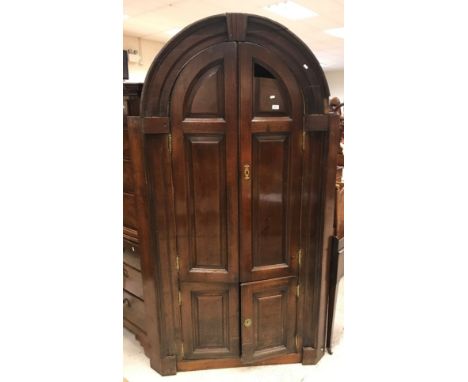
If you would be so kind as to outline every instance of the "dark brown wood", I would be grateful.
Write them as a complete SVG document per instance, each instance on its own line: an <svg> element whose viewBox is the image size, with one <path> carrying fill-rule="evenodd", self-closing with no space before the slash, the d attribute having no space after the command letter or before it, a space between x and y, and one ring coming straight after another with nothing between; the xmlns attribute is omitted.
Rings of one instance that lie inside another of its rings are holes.
<svg viewBox="0 0 468 382"><path fill-rule="evenodd" d="M330 111L340 117L339 135L340 137L340 144L337 151L336 192L334 228L334 232L330 268L330 276L328 310L327 333L327 350L332 355L333 328L336 305L336 301L338 290L338 284L344 273L344 191L343 174L344 158L342 144L344 144L344 119L342 115L341 108L344 104L340 101L338 97L333 97L330 101Z"/></svg>
<svg viewBox="0 0 468 382"><path fill-rule="evenodd" d="M299 303L303 308L298 311L298 330L302 339L304 346L310 347L314 340L313 340L316 329L312 313L316 305L313 294L314 288L314 283L317 277L315 273L316 268L315 264L320 257L320 229L322 224L320 216L321 212L322 165L324 154L324 140L322 134L305 134L304 159L304 175L302 193L301 239L303 251L303 256L299 284L302 286L303 292L300 296Z"/></svg>
<svg viewBox="0 0 468 382"><path fill-rule="evenodd" d="M336 159L337 155L339 116L328 114L329 124L328 131L309 133L309 143L306 147L306 155L315 156L320 155L320 161L315 160L319 165L310 169L310 177L306 183L306 193L308 198L305 202L307 206L306 214L310 214L308 220L310 227L305 229L314 234L308 238L305 255L307 260L304 268L305 286L304 307L304 322L309 323L304 328L304 348L314 348L314 357L304 357L303 364L316 363L323 356L325 349L329 278L329 269L331 250L331 241L333 234L333 227L335 200Z"/></svg>
<svg viewBox="0 0 468 382"><path fill-rule="evenodd" d="M171 181L168 166L167 138L163 135L151 135L152 142L146 142L143 147L143 130L140 118L129 118L128 123L134 173L136 197L138 206L138 218L143 287L146 309L146 330L150 347L150 365L162 375L171 375L176 373L175 347L178 333L177 326L173 326L178 317L173 297L178 295L175 287L171 295L171 285L174 281L173 274L170 270L174 265L168 265L170 252L175 253L173 244L168 237L174 235L168 234L172 224L163 224L158 232L158 237L154 239L150 230L150 224L155 225L153 211L148 210L148 206L154 207L157 200L150 199L152 193L147 189L145 160L149 162L148 166L154 171L166 171L163 175L152 172L151 175L155 175L163 192L155 192L159 197L167 200L160 206L170 207L171 198L167 193L168 188L166 182ZM157 217L164 219L169 218L164 208L158 208ZM162 273L165 281L172 276L172 280L162 289ZM164 256L166 270L161 273L161 261ZM152 169L151 159L159 161L156 167ZM151 153L153 158L147 158ZM156 258L155 253L161 254ZM145 149L150 152L145 154ZM166 317L170 318L166 322ZM169 304L165 305L168 300Z"/></svg>
<svg viewBox="0 0 468 382"><path fill-rule="evenodd" d="M144 331L146 330L145 325L146 327L145 312L145 305L141 299L128 292L124 290L123 293L123 312L124 318L133 323L137 326Z"/></svg>
<svg viewBox="0 0 468 382"><path fill-rule="evenodd" d="M334 219L334 232L330 268L330 279L328 297L327 345L328 352L332 355L333 330L338 290L338 285L341 279L344 275L344 191L343 174L344 158L341 144L344 144L344 119L341 112L341 108L344 104L336 96L330 100L330 106L331 112L339 116L340 120L339 132L340 140L340 144L338 148L337 157L336 186L335 214Z"/></svg>
<svg viewBox="0 0 468 382"><path fill-rule="evenodd" d="M140 96L143 84L139 83L124 83L123 86L123 168L123 229L124 237L132 241L138 242L138 229L136 219L136 212L134 188L133 170L131 158L131 153L128 135L128 127L127 118L131 116L139 116Z"/></svg>
<svg viewBox="0 0 468 382"><path fill-rule="evenodd" d="M344 165L344 157L342 144L344 144L344 117L341 109L344 105L337 96L330 99L329 106L330 112L335 114L340 117L340 144L338 148L337 165L342 168Z"/></svg>
<svg viewBox="0 0 468 382"><path fill-rule="evenodd" d="M125 227L130 228L136 230L137 226L136 217L136 213L135 196L136 195L124 192L123 195L123 222Z"/></svg>
<svg viewBox="0 0 468 382"><path fill-rule="evenodd" d="M124 83L123 88L123 202L123 235L124 239L123 254L124 292L138 298L132 307L124 308L124 326L131 331L140 342L144 348L146 354L149 354L149 342L146 333L144 317L145 313L144 309L140 309L143 304L143 291L141 273L141 267L138 244L138 229L135 200L135 185L133 175L133 167L131 159L131 152L128 134L128 128L127 117L139 115L140 97L142 88L142 84L134 84ZM138 315L133 312L136 308Z"/></svg>
<svg viewBox="0 0 468 382"><path fill-rule="evenodd" d="M236 43L225 43L208 48L198 55L185 67L174 86L171 117L175 206L178 254L180 258L180 281L227 282L237 282L238 277L237 164L235 160L237 156L237 99L231 95L237 93L236 52ZM184 108L184 101L192 90L192 84L204 75L204 70L212 67L216 62L222 71L219 77L223 82L217 89L221 92L213 94L224 106L220 109L224 114L214 115L212 125L206 115L200 122L195 118L185 119L188 108ZM209 127L216 123L216 131Z"/></svg>
<svg viewBox="0 0 468 382"><path fill-rule="evenodd" d="M305 116L305 125L304 127L306 132L319 131L327 131L329 127L329 120L328 115L324 114L310 114Z"/></svg>
<svg viewBox="0 0 468 382"><path fill-rule="evenodd" d="M142 118L128 118L129 148L133 169L138 236L146 311L147 338L151 345L149 353L152 367L163 375L174 374L177 370L193 370L216 367L318 361L324 349L329 259L329 238L333 232L333 214L329 167L335 167L332 149L335 137L332 117L327 114L328 86L316 59L304 44L278 23L252 15L229 14L210 17L186 28L163 48L148 72L141 103ZM132 189L132 182L127 178L125 189L128 195Z"/></svg>
<svg viewBox="0 0 468 382"><path fill-rule="evenodd" d="M132 165L130 160L124 158L123 163L123 189L124 193L133 193L134 191L133 172Z"/></svg>
<svg viewBox="0 0 468 382"><path fill-rule="evenodd" d="M151 260L145 259L146 263L142 261L142 269L151 263L153 268L148 268L149 271L156 269L156 278L149 284L152 288L156 287L161 292L158 303L155 307L160 317L160 323L157 327L161 334L161 359L163 370L166 366L171 373L176 369L171 356L177 353L177 344L179 340L180 330L178 326L179 320L179 308L177 302L177 275L170 270L176 269L176 252L175 231L173 209L174 202L172 192L173 187L170 156L167 134L150 134L145 137L145 146L144 150L146 166L146 177L148 184L149 208L149 217L155 230L151 234ZM154 311L149 316L153 317ZM146 288L144 291L146 300Z"/></svg>
<svg viewBox="0 0 468 382"><path fill-rule="evenodd" d="M141 83L123 83L123 105L124 123L126 126L126 118L124 117L131 116L136 116L140 115L140 98L142 90L143 84Z"/></svg>
<svg viewBox="0 0 468 382"><path fill-rule="evenodd" d="M305 109L307 114L316 113L322 113L326 112L325 107L328 103L329 91L327 81L318 61L307 46L287 29L280 24L260 16L254 15L248 15L248 27L246 37L247 41L266 47L268 50L277 55L294 71L295 76L304 96L305 102ZM307 64L307 69L302 65Z"/></svg>
<svg viewBox="0 0 468 382"><path fill-rule="evenodd" d="M191 371L208 369L219 368L230 368L246 366L252 366L273 365L286 364L299 363L302 359L302 355L298 353L290 353L292 354L287 354L268 359L260 360L247 364L243 362L238 358L217 359L197 360L189 360L179 361L177 364L177 371Z"/></svg>
<svg viewBox="0 0 468 382"><path fill-rule="evenodd" d="M336 307L336 303L338 291L338 283L344 275L344 238L339 239L335 235L332 240L332 250L330 268L330 286L328 296L328 310L327 333L327 349L330 355L332 354L333 330Z"/></svg>
<svg viewBox="0 0 468 382"><path fill-rule="evenodd" d="M171 90L176 78L184 64L192 57L206 48L215 44L228 41L227 22L226 14L209 17L193 24L183 30L167 44L163 48L153 62L147 74L144 88L142 94L142 107L141 116L168 116ZM306 45L296 36L280 24L264 17L247 14L247 28L245 40L262 46L274 53L292 69L304 95L306 113L324 113L330 95L325 75L317 59ZM305 63L309 69L303 68Z"/></svg>
<svg viewBox="0 0 468 382"><path fill-rule="evenodd" d="M245 282L292 275L296 275L298 266L296 255L300 247L300 192L302 173L302 130L303 102L299 88L290 70L265 48L250 43L239 43L240 104L240 156L239 171L242 175L245 166L249 166L251 178L241 177L241 204L240 208L241 232L240 248L241 254L241 281ZM254 63L261 66L274 75L283 90L283 95L290 116L276 115L274 110L267 116L262 113L263 118L259 120L255 114L252 97L254 77ZM276 128L272 132L269 126L274 124ZM252 131L252 124L256 125L255 132ZM263 122L252 123L256 119ZM277 132L281 126L282 133Z"/></svg>
<svg viewBox="0 0 468 382"><path fill-rule="evenodd" d="M139 270L132 267L124 263L123 268L123 286L125 290L138 297L143 300L143 292L141 272Z"/></svg>
<svg viewBox="0 0 468 382"><path fill-rule="evenodd" d="M190 86L190 89L185 97L184 108L184 114L186 117L199 118L208 117L208 120L224 114L224 98L222 95L224 92L224 70L223 63L218 63L214 62L213 66L206 68L201 75L196 75Z"/></svg>
<svg viewBox="0 0 468 382"><path fill-rule="evenodd" d="M138 231L135 229L134 229L124 226L123 229L123 238L127 240L133 241L137 241L138 235Z"/></svg>
<svg viewBox="0 0 468 382"><path fill-rule="evenodd" d="M140 271L141 273L141 266L139 250L138 246L136 243L125 240L122 241L124 242L123 249L123 260L124 264L126 264Z"/></svg>
<svg viewBox="0 0 468 382"><path fill-rule="evenodd" d="M139 258L140 256L140 249L138 243L133 241L129 241L124 239L123 242L123 250L125 254L125 252L129 252L131 253Z"/></svg>
<svg viewBox="0 0 468 382"><path fill-rule="evenodd" d="M336 174L337 148L339 144L339 125L340 123L338 115L330 115L328 136L326 141L327 149L326 163L323 165L324 173L323 219L322 250L320 296L319 313L317 321L318 325L317 348L324 349L326 338L326 328L328 297L329 269L333 231L333 227L335 204L335 188Z"/></svg>
<svg viewBox="0 0 468 382"><path fill-rule="evenodd" d="M247 14L231 13L227 13L226 16L227 23L228 37L229 41L245 41L245 37L247 28Z"/></svg>
<svg viewBox="0 0 468 382"><path fill-rule="evenodd" d="M242 338L242 362L248 363L278 355L295 352L295 338L296 286L296 277L291 277L241 284L242 311L241 316Z"/></svg>
<svg viewBox="0 0 468 382"><path fill-rule="evenodd" d="M123 130L123 158L128 160L129 159L131 155L130 154L128 136L128 130L129 129L125 128ZM127 124L126 117L124 117L125 125L126 126Z"/></svg>
<svg viewBox="0 0 468 382"><path fill-rule="evenodd" d="M318 363L323 356L323 349L318 349L311 347L304 347L303 350L303 354L302 363L305 365L314 365Z"/></svg>
<svg viewBox="0 0 468 382"><path fill-rule="evenodd" d="M181 284L181 307L183 327L184 349L184 359L228 358L239 355L239 335L238 288L237 284L205 283L192 283L186 282Z"/></svg>
<svg viewBox="0 0 468 382"><path fill-rule="evenodd" d="M336 201L335 206L334 229L334 235L340 239L344 237L344 184L341 180L337 180L336 185Z"/></svg>
<svg viewBox="0 0 468 382"><path fill-rule="evenodd" d="M260 133L264 132L271 133L289 132L293 127L293 120L288 116L282 117L280 116L275 117L254 117L251 121L251 133Z"/></svg>
<svg viewBox="0 0 468 382"><path fill-rule="evenodd" d="M143 119L143 130L145 134L158 134L169 133L169 119L166 117L147 117Z"/></svg>
<svg viewBox="0 0 468 382"><path fill-rule="evenodd" d="M216 44L227 41L227 34L226 15L214 16L205 19L203 24L196 23L189 27L184 29L181 33L170 41L159 53L153 62L147 74L145 82L145 86L142 93L142 104L143 108L141 112L142 116L169 116L169 111L170 99L172 88L177 77L184 65L193 57L204 49Z"/></svg>

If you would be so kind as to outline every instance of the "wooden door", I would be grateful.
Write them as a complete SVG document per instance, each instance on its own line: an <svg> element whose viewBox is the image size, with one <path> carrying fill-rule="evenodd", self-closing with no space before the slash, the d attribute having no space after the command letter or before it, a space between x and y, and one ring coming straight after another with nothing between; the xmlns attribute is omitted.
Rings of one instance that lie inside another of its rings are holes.
<svg viewBox="0 0 468 382"><path fill-rule="evenodd" d="M235 42L227 42L207 48L188 62L176 81L171 100L172 153L175 204L177 253L179 257L179 285L181 301L181 318L184 349L184 359L239 357L239 293L238 222L238 169L237 80L237 47Z"/></svg>
<svg viewBox="0 0 468 382"><path fill-rule="evenodd" d="M296 277L286 277L248 283L242 285L242 314L243 318L242 325L242 360L246 363L295 352L296 308Z"/></svg>
<svg viewBox="0 0 468 382"><path fill-rule="evenodd" d="M294 76L281 59L262 47L251 43L239 43L240 133L240 171L241 175L240 198L240 237L242 345L242 359L247 362L282 354L295 352L296 318L296 290L298 271L298 255L300 247L300 223L302 164L302 140L303 100Z"/></svg>
<svg viewBox="0 0 468 382"><path fill-rule="evenodd" d="M302 149L302 129L303 105L301 93L291 72L281 60L260 46L248 43L239 43L240 102L240 172L243 173L241 184L241 229L240 234L241 250L241 281L244 282L297 275L297 254L299 249L300 231L300 199L302 175L301 171Z"/></svg>
<svg viewBox="0 0 468 382"><path fill-rule="evenodd" d="M302 132L303 102L301 93L291 72L281 60L261 46L249 43L228 42L214 45L192 58L181 72L175 84L171 98L172 150L177 253L179 258L179 286L181 301L181 325L184 348L183 360L227 358L238 358L242 346L242 360L247 363L271 357L295 352L296 318L297 255L300 247L300 222L302 167Z"/></svg>

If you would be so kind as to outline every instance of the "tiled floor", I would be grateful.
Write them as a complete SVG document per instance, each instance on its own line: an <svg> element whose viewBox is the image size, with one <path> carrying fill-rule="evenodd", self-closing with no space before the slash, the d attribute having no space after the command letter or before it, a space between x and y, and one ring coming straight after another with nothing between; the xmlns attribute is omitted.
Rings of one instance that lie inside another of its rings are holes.
<svg viewBox="0 0 468 382"><path fill-rule="evenodd" d="M316 366L306 366L299 364L247 367L186 372L179 372L174 376L162 377L150 367L149 360L145 355L139 343L130 332L124 329L123 344L124 355L123 366L123 373L128 382L180 381L227 382L313 382L338 381L343 372L344 363L343 325L343 287L340 283L334 332L335 343L333 356L326 354Z"/></svg>

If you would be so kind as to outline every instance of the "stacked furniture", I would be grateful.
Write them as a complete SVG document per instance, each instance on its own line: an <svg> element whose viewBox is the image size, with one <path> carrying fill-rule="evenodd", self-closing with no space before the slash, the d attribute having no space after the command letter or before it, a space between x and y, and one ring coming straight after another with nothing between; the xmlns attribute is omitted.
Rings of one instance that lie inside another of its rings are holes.
<svg viewBox="0 0 468 382"><path fill-rule="evenodd" d="M343 179L344 161L344 156L341 144L338 149L337 161L336 182L335 208L334 231L332 242L332 250L330 264L329 302L328 313L327 348L329 353L332 354L333 335L338 289L340 281L344 276L344 183ZM340 140L344 145L344 118L341 113L341 108L343 105L337 97L333 97L330 102L330 108L332 112L340 117Z"/></svg>
<svg viewBox="0 0 468 382"><path fill-rule="evenodd" d="M142 87L142 83L124 83L123 86L123 288L123 322L125 327L135 334L136 338L147 348L145 314L141 268L139 238L135 194L135 186L131 156L131 149L129 143L127 121L127 116L135 116L139 115L139 110L140 98Z"/></svg>

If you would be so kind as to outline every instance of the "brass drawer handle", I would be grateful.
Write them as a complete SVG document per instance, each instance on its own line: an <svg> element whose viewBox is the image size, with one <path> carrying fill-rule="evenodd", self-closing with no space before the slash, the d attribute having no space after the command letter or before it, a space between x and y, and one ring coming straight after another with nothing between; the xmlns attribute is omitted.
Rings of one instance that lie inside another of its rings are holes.
<svg viewBox="0 0 468 382"><path fill-rule="evenodd" d="M127 278L129 277L128 272L124 267L123 271L123 275L126 279Z"/></svg>
<svg viewBox="0 0 468 382"><path fill-rule="evenodd" d="M129 307L131 307L131 304L129 299L128 298L124 298L123 301L123 305Z"/></svg>
<svg viewBox="0 0 468 382"><path fill-rule="evenodd" d="M244 178L245 180L249 180L250 178L250 165L244 165Z"/></svg>
<svg viewBox="0 0 468 382"><path fill-rule="evenodd" d="M252 322L253 321L249 318L245 320L244 321L244 327L248 328L249 327L251 326Z"/></svg>

